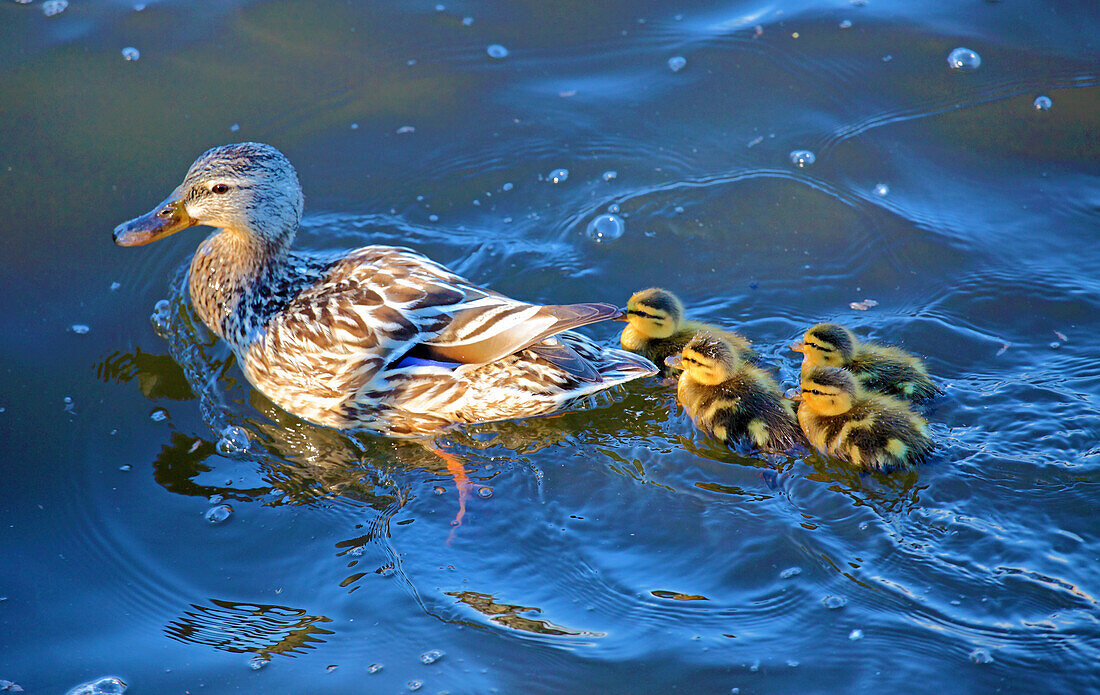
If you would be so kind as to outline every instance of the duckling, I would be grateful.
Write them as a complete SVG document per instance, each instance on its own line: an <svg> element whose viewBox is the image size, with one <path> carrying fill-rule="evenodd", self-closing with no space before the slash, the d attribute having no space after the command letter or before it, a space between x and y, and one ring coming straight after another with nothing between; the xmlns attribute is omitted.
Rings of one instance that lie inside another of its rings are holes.
<svg viewBox="0 0 1100 695"><path fill-rule="evenodd" d="M681 302L672 292L659 288L648 288L635 293L628 301L623 319L630 324L621 332L620 341L622 348L650 359L657 365L663 375L667 373L666 359L681 352L687 343L698 334L706 332L722 337L738 352L743 360L755 362L758 356L752 349L749 340L737 333L719 328L702 322L685 319L685 311Z"/></svg>
<svg viewBox="0 0 1100 695"><path fill-rule="evenodd" d="M930 399L941 392L929 376L921 360L897 348L859 341L851 331L837 324L821 323L811 328L805 333L803 341L792 345L790 349L803 354L801 373L804 378L816 366L843 367L852 373L864 388L917 403Z"/></svg>
<svg viewBox="0 0 1100 695"><path fill-rule="evenodd" d="M692 338L679 354L666 358L667 366L683 370L679 377L677 392L678 399L688 412L699 429L727 444L742 439L748 439L761 449L772 451L786 451L804 442L791 402L783 397L776 382L764 371L746 362L737 348L721 335L702 333Z"/></svg>
<svg viewBox="0 0 1100 695"><path fill-rule="evenodd" d="M863 468L885 471L900 467L906 467L927 455L933 447L925 419L913 412L905 401L865 390L850 371L838 367L815 367L802 377L798 421L809 442L819 451Z"/></svg>

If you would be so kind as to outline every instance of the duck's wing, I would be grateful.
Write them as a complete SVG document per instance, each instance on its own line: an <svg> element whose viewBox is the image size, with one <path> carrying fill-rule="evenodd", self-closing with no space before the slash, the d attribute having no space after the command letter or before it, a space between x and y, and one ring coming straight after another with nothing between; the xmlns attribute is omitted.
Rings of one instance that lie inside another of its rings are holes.
<svg viewBox="0 0 1100 695"><path fill-rule="evenodd" d="M532 305L475 285L441 265L411 250L392 247L367 247L348 255L330 271L328 281L340 285L340 278L357 288L345 295L365 323L386 334L386 341L397 357L407 353L415 358L466 364L486 364L535 345L556 334L584 325L621 316L621 310L611 304ZM544 346L549 359L575 363L578 358L553 343ZM398 346L407 342L404 351Z"/></svg>

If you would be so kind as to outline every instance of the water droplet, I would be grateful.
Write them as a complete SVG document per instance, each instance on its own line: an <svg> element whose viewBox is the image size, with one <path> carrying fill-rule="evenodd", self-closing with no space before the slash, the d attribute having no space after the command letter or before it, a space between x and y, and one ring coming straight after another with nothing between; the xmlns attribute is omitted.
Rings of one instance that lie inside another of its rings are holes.
<svg viewBox="0 0 1100 695"><path fill-rule="evenodd" d="M397 134L410 134L416 132L416 128L410 125L406 125L398 128L396 131Z"/></svg>
<svg viewBox="0 0 1100 695"><path fill-rule="evenodd" d="M586 234L590 240L597 243L601 243L618 240L625 233L625 223L619 216L612 214L601 214L594 218L587 227Z"/></svg>
<svg viewBox="0 0 1100 695"><path fill-rule="evenodd" d="M228 129L232 132L237 132L241 129L239 123L233 123Z"/></svg>
<svg viewBox="0 0 1100 695"><path fill-rule="evenodd" d="M127 684L121 679L114 676L107 676L98 678L94 680L83 683L69 690L66 695L120 695L126 692Z"/></svg>
<svg viewBox="0 0 1100 695"><path fill-rule="evenodd" d="M804 168L814 164L816 160L816 157L814 153L808 150L793 150L789 155L791 162L799 168Z"/></svg>
<svg viewBox="0 0 1100 695"><path fill-rule="evenodd" d="M134 47L124 47L121 52L123 58L127 61L137 61L140 57L140 53L138 49Z"/></svg>
<svg viewBox="0 0 1100 695"><path fill-rule="evenodd" d="M947 59L948 64L952 69L960 71L972 71L977 69L981 64L981 58L975 51L963 47L959 47L951 51Z"/></svg>
<svg viewBox="0 0 1100 695"><path fill-rule="evenodd" d="M422 681L417 680L413 680L408 682L406 686L409 691L416 691L420 689L423 685Z"/></svg>
<svg viewBox="0 0 1100 695"><path fill-rule="evenodd" d="M435 5L435 11L439 12L443 12L445 10L445 6L442 4L439 4Z"/></svg>
<svg viewBox="0 0 1100 695"><path fill-rule="evenodd" d="M430 216L429 214L429 221L434 222L438 222L439 220L439 216L435 214L431 214Z"/></svg>
<svg viewBox="0 0 1100 695"><path fill-rule="evenodd" d="M461 21L463 26L471 26L474 22L474 18L469 16L465 16Z"/></svg>
<svg viewBox="0 0 1100 695"><path fill-rule="evenodd" d="M265 667L270 663L270 659L268 656L260 654L256 654L249 659L248 664L249 668L255 671L257 671Z"/></svg>
<svg viewBox="0 0 1100 695"><path fill-rule="evenodd" d="M150 414L150 419L156 422L162 422L166 421L169 417L168 411L162 408L158 408L153 410Z"/></svg>
<svg viewBox="0 0 1100 695"><path fill-rule="evenodd" d="M229 520L233 512L231 505L225 504L219 504L210 508L205 512L204 517L210 524L220 524Z"/></svg>
<svg viewBox="0 0 1100 695"><path fill-rule="evenodd" d="M121 288L121 284L119 282L115 281L111 283L110 288L111 291L116 291Z"/></svg>
<svg viewBox="0 0 1100 695"><path fill-rule="evenodd" d="M558 184L567 180L569 175L569 170L562 168L551 171L546 178L552 183Z"/></svg>
<svg viewBox="0 0 1100 695"><path fill-rule="evenodd" d="M877 183L873 190L874 194L881 197L885 197L889 192L889 186L884 183Z"/></svg>
<svg viewBox="0 0 1100 695"><path fill-rule="evenodd" d="M852 641L856 641L863 638L863 634L862 630L858 629L853 629L849 634L848 639Z"/></svg>
<svg viewBox="0 0 1100 695"><path fill-rule="evenodd" d="M1052 106L1052 101L1049 97L1045 96L1039 96L1034 100L1033 104L1036 110L1045 111L1049 110Z"/></svg>
<svg viewBox="0 0 1100 695"><path fill-rule="evenodd" d="M681 56L675 56L668 59L667 63L670 70L677 72L681 71L686 65L686 59Z"/></svg>
<svg viewBox="0 0 1100 695"><path fill-rule="evenodd" d="M845 597L834 595L827 595L822 600L822 604L827 608L831 610L839 609L843 607L847 604L847 600Z"/></svg>
<svg viewBox="0 0 1100 695"><path fill-rule="evenodd" d="M509 191L513 190L514 186L514 184L510 182L505 182L502 186L501 190L506 192Z"/></svg>
<svg viewBox="0 0 1100 695"><path fill-rule="evenodd" d="M779 576L783 579L788 579L798 575L802 573L802 569L798 566L794 566L786 569L780 572Z"/></svg>
<svg viewBox="0 0 1100 695"><path fill-rule="evenodd" d="M119 467L119 471L126 472L128 472L132 470L132 466L129 464L124 464Z"/></svg>
<svg viewBox="0 0 1100 695"><path fill-rule="evenodd" d="M846 29L851 28L852 24L853 23L849 20L845 19L846 20L842 20L839 24L839 28L842 29Z"/></svg>
<svg viewBox="0 0 1100 695"><path fill-rule="evenodd" d="M170 305L168 300L162 299L155 304L153 312L150 318L155 332L158 336L163 338L167 336L169 332L170 318Z"/></svg>
<svg viewBox="0 0 1100 695"><path fill-rule="evenodd" d="M618 175L617 171L613 170L609 170L604 172L601 176L602 180L606 182L616 179Z"/></svg>
<svg viewBox="0 0 1100 695"><path fill-rule="evenodd" d="M374 674L378 673L383 670L384 666L380 663L373 663L368 666L367 670L369 674Z"/></svg>
<svg viewBox="0 0 1100 695"><path fill-rule="evenodd" d="M90 327L86 325L82 324L73 324L70 329L73 333L81 335L86 334L90 331Z"/></svg>
<svg viewBox="0 0 1100 695"><path fill-rule="evenodd" d="M350 125L350 129L352 130L356 130L359 128L359 124L354 122Z"/></svg>
<svg viewBox="0 0 1100 695"><path fill-rule="evenodd" d="M136 11L140 12L145 10L146 8L146 4L142 3L138 3L133 5L133 9Z"/></svg>
<svg viewBox="0 0 1100 695"><path fill-rule="evenodd" d="M421 662L427 665L433 664L445 655L442 650L434 649L421 654L420 658Z"/></svg>
<svg viewBox="0 0 1100 695"><path fill-rule="evenodd" d="M326 672L330 673L335 671L338 667L338 665L328 665L326 668Z"/></svg>
<svg viewBox="0 0 1100 695"><path fill-rule="evenodd" d="M482 498L490 498L493 493L493 489L488 486L483 486L478 488L477 495Z"/></svg>
<svg viewBox="0 0 1100 695"><path fill-rule="evenodd" d="M988 664L993 662L994 658L988 649L982 648L977 648L968 655L971 661L977 664Z"/></svg>
<svg viewBox="0 0 1100 695"><path fill-rule="evenodd" d="M225 456L235 456L247 451L250 446L250 438L247 430L238 426L227 426L221 433L218 441L216 447L219 453Z"/></svg>
<svg viewBox="0 0 1100 695"><path fill-rule="evenodd" d="M492 44L487 47L487 54L492 58L497 60L506 58L509 54L508 49L502 45L498 44Z"/></svg>
<svg viewBox="0 0 1100 695"><path fill-rule="evenodd" d="M445 493L445 488L441 486L435 486L433 489L434 494L439 495L441 495Z"/></svg>
<svg viewBox="0 0 1100 695"><path fill-rule="evenodd" d="M620 206L614 203L608 206L607 212L614 214L618 214L620 211Z"/></svg>
<svg viewBox="0 0 1100 695"><path fill-rule="evenodd" d="M42 4L42 10L45 16L50 17L58 15L67 9L69 4L67 0L48 0Z"/></svg>

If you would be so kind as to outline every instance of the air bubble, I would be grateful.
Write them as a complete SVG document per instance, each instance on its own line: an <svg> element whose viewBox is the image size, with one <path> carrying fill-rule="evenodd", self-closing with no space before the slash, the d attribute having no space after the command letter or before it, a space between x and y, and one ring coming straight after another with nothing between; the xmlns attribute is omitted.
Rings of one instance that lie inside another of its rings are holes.
<svg viewBox="0 0 1100 695"><path fill-rule="evenodd" d="M613 214L618 214L620 211L620 206L614 203L608 206L607 212Z"/></svg>
<svg viewBox="0 0 1100 695"><path fill-rule="evenodd" d="M842 608L847 604L847 599L841 596L833 595L828 595L822 599L822 603L827 609L834 610Z"/></svg>
<svg viewBox="0 0 1100 695"><path fill-rule="evenodd" d="M70 328L71 331L76 334L81 335L87 334L90 330L89 326L82 324L73 324Z"/></svg>
<svg viewBox="0 0 1100 695"><path fill-rule="evenodd" d="M674 72L680 72L686 65L686 59L682 56L675 56L668 59L667 63L670 70Z"/></svg>
<svg viewBox="0 0 1100 695"><path fill-rule="evenodd" d="M502 186L501 190L506 192L509 191L513 190L514 186L514 184L510 182L505 182Z"/></svg>
<svg viewBox="0 0 1100 695"><path fill-rule="evenodd" d="M598 243L614 241L622 237L625 231L625 224L621 217L614 214L601 214L594 218L587 227L586 234L591 241Z"/></svg>
<svg viewBox="0 0 1100 695"><path fill-rule="evenodd" d="M1036 110L1045 111L1050 110L1052 106L1052 100L1046 96L1039 96L1034 100L1033 104Z"/></svg>
<svg viewBox="0 0 1100 695"><path fill-rule="evenodd" d="M153 410L150 414L150 419L156 422L162 422L166 421L169 417L168 411L162 408L158 408Z"/></svg>
<svg viewBox="0 0 1100 695"><path fill-rule="evenodd" d="M786 569L780 572L779 576L783 579L788 579L798 575L802 573L802 569L798 566L794 566Z"/></svg>
<svg viewBox="0 0 1100 695"><path fill-rule="evenodd" d="M67 0L48 0L42 4L42 10L45 16L50 17L55 16L66 10L69 4Z"/></svg>
<svg viewBox="0 0 1100 695"><path fill-rule="evenodd" d="M988 649L983 648L979 648L972 651L968 656L971 661L977 664L988 664L993 662L994 658Z"/></svg>
<svg viewBox="0 0 1100 695"><path fill-rule="evenodd" d="M140 57L140 52L137 48L133 47L126 47L122 49L121 53L123 57L126 61L137 61Z"/></svg>
<svg viewBox="0 0 1100 695"><path fill-rule="evenodd" d="M373 663L368 666L367 670L369 674L374 674L378 673L383 670L384 666L380 663Z"/></svg>
<svg viewBox="0 0 1100 695"><path fill-rule="evenodd" d="M249 668L254 671L258 671L267 666L270 662L270 658L265 655L260 654L256 654L249 659L248 664Z"/></svg>
<svg viewBox="0 0 1100 695"><path fill-rule="evenodd" d="M498 60L506 58L509 54L508 49L502 45L498 44L490 44L486 50L489 57Z"/></svg>
<svg viewBox="0 0 1100 695"><path fill-rule="evenodd" d="M963 47L959 47L951 51L947 59L948 64L952 69L960 71L972 71L977 69L981 64L981 58L975 51Z"/></svg>
<svg viewBox="0 0 1100 695"><path fill-rule="evenodd" d="M434 663L444 656L444 652L442 650L434 649L424 653L420 656L420 660L424 665L429 665Z"/></svg>
<svg viewBox="0 0 1100 695"><path fill-rule="evenodd" d="M890 189L888 185L884 183L879 183L875 185L873 190L874 194L880 197L884 197L888 194Z"/></svg>
<svg viewBox="0 0 1100 695"><path fill-rule="evenodd" d="M247 430L238 426L227 426L221 433L218 441L216 447L219 453L225 456L234 456L246 452L250 446L250 438Z"/></svg>
<svg viewBox="0 0 1100 695"><path fill-rule="evenodd" d="M488 486L483 486L477 489L477 495L482 498L490 498L493 494L493 489Z"/></svg>
<svg viewBox="0 0 1100 695"><path fill-rule="evenodd" d="M863 634L862 630L858 629L854 629L848 634L848 639L852 641L857 641L863 638Z"/></svg>
<svg viewBox="0 0 1100 695"><path fill-rule="evenodd" d="M609 170L604 172L601 176L602 180L606 182L612 181L617 178L618 172L614 170Z"/></svg>
<svg viewBox="0 0 1100 695"><path fill-rule="evenodd" d="M812 151L806 150L794 150L789 155L791 162L799 168L804 168L814 164L816 160L816 156Z"/></svg>
<svg viewBox="0 0 1100 695"><path fill-rule="evenodd" d="M550 172L547 177L550 182L556 184L561 183L567 180L569 175L569 170L561 167Z"/></svg>
<svg viewBox="0 0 1100 695"><path fill-rule="evenodd" d="M215 525L224 523L231 518L233 511L232 506L227 504L219 504L210 508L205 512L204 517L208 522Z"/></svg>
<svg viewBox="0 0 1100 695"><path fill-rule="evenodd" d="M150 318L153 325L154 331L160 338L168 338L170 323L170 304L168 300L163 299L156 302L153 312Z"/></svg>
<svg viewBox="0 0 1100 695"><path fill-rule="evenodd" d="M408 682L406 686L408 690L413 692L417 691L422 688L424 682L417 680L413 680Z"/></svg>
<svg viewBox="0 0 1100 695"><path fill-rule="evenodd" d="M853 23L849 20L845 19L846 20L842 20L839 24L839 28L842 29L846 29L851 28L852 24Z"/></svg>
<svg viewBox="0 0 1100 695"><path fill-rule="evenodd" d="M68 691L65 695L120 695L126 691L128 685L121 679L114 676L106 676L76 686Z"/></svg>

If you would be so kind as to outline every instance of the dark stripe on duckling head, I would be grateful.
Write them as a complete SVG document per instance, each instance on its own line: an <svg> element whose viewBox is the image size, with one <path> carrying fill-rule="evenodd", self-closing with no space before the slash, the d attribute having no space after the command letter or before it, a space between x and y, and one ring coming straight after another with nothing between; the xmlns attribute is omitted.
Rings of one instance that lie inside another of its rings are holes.
<svg viewBox="0 0 1100 695"><path fill-rule="evenodd" d="M803 383L812 383L819 386L836 388L842 391L852 393L856 392L857 384L855 378L848 370L837 367L815 367L803 381Z"/></svg>
<svg viewBox="0 0 1100 695"><path fill-rule="evenodd" d="M807 333L807 337L826 344L815 346L828 352L831 345L846 359L850 358L854 350L854 337L849 330L839 325L823 323L812 327Z"/></svg>
<svg viewBox="0 0 1100 695"><path fill-rule="evenodd" d="M677 297L669 291L659 288L650 288L635 293L628 302L628 312L651 318L650 312L658 312L666 314L678 323L683 315L683 306Z"/></svg>
<svg viewBox="0 0 1100 695"><path fill-rule="evenodd" d="M715 361L726 362L737 358L737 353L728 342L724 339L709 333L702 333L694 337L684 348L685 352L691 351L701 356Z"/></svg>

